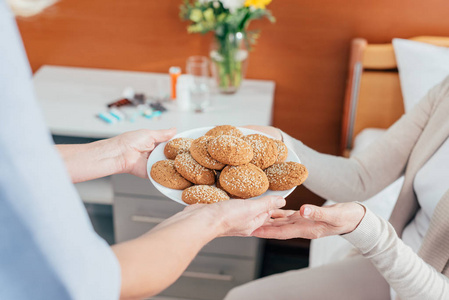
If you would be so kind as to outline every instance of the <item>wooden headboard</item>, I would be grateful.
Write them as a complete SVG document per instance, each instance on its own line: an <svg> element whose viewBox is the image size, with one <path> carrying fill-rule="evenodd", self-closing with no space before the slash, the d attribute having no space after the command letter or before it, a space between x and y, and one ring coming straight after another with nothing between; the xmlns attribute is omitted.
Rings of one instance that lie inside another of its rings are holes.
<svg viewBox="0 0 449 300"><path fill-rule="evenodd" d="M357 38L352 41L349 65L349 71L345 96L341 141L341 154L346 157L352 148L354 137L362 130L369 127L380 128L389 128L404 113L404 109L402 95L394 51L392 44L368 44L365 39ZM422 36L413 38L411 40L428 43L440 46L449 47L449 37L440 37Z"/></svg>

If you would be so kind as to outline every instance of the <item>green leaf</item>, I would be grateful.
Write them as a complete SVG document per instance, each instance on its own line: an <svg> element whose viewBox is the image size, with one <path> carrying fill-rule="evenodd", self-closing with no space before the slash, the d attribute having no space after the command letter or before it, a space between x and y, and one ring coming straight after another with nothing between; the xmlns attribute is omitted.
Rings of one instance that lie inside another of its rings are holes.
<svg viewBox="0 0 449 300"><path fill-rule="evenodd" d="M180 18L184 20L189 20L190 10L192 7L189 1L188 0L184 0L183 4L180 5Z"/></svg>

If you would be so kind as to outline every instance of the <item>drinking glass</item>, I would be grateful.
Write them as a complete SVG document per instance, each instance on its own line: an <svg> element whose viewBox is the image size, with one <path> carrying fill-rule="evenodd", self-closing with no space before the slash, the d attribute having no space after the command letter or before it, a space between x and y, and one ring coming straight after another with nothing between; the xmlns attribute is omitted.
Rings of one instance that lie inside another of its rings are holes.
<svg viewBox="0 0 449 300"><path fill-rule="evenodd" d="M209 61L207 57L203 56L192 56L187 59L186 70L187 74L191 75L193 79L193 82L190 89L190 99L192 107L195 112L204 112L204 109L209 106L210 102L209 71Z"/></svg>

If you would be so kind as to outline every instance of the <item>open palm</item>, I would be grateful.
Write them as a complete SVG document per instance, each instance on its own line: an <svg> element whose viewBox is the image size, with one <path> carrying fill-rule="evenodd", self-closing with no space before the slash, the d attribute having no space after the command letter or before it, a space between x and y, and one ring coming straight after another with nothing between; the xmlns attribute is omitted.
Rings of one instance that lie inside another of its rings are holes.
<svg viewBox="0 0 449 300"><path fill-rule="evenodd" d="M253 233L254 236L265 238L285 239L296 238L316 239L322 237L348 233L354 230L358 225L362 219L365 213L364 207L357 203L351 202L349 203L341 203L323 207L319 207L312 205L303 205L299 211L292 211L278 210L273 213L271 219Z"/></svg>

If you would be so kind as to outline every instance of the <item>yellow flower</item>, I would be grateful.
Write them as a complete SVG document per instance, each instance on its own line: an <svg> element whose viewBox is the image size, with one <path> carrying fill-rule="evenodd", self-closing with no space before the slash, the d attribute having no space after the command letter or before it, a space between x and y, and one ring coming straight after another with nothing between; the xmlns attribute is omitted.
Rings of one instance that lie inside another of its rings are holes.
<svg viewBox="0 0 449 300"><path fill-rule="evenodd" d="M201 10L199 9L193 9L190 13L190 20L194 22L198 22L202 20L203 15Z"/></svg>
<svg viewBox="0 0 449 300"><path fill-rule="evenodd" d="M267 5L273 0L246 0L244 5L247 7L253 7L257 9L265 9L266 5Z"/></svg>
<svg viewBox="0 0 449 300"><path fill-rule="evenodd" d="M206 9L203 13L204 19L209 22L213 22L215 18L214 17L214 12L212 8L210 8Z"/></svg>

